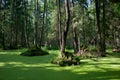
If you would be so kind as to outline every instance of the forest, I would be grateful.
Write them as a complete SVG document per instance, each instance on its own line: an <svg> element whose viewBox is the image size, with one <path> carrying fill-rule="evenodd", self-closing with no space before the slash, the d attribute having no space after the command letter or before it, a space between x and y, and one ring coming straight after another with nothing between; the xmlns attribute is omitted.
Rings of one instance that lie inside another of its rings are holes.
<svg viewBox="0 0 120 80"><path fill-rule="evenodd" d="M55 80L58 76L58 80L77 80L81 77L81 80L119 80L120 68L119 70L120 64L120 0L0 0L0 76L0 80L38 80L42 79L47 80ZM11 74L8 72L11 71ZM50 74L53 73L54 75ZM43 71L43 75L42 72L40 72Z"/></svg>

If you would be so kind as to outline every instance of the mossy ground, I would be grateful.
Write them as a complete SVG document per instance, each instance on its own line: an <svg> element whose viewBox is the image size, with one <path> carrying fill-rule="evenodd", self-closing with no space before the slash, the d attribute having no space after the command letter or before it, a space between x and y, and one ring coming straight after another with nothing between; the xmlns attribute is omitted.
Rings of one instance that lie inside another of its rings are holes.
<svg viewBox="0 0 120 80"><path fill-rule="evenodd" d="M21 49L21 50L3 51L1 49L0 54L0 80L120 80L120 53L113 53L108 50L109 54L107 57L102 58L98 58L98 61L94 61L94 57L93 59L83 59L81 60L81 64L76 66L71 66L61 67L57 65L49 63L51 62L51 60L60 52L57 50L49 50L50 55L40 56L30 57L20 56L20 54L26 50Z"/></svg>

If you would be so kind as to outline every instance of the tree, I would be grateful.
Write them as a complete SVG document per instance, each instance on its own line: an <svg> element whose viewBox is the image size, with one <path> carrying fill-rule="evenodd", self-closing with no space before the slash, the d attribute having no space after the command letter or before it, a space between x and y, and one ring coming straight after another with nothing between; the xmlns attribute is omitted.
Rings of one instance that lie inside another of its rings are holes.
<svg viewBox="0 0 120 80"><path fill-rule="evenodd" d="M102 52L101 56L105 56L106 47L105 43L106 35L105 36L106 32L105 34L106 28L106 21L105 10L106 0L101 1L103 2L103 20L102 31L102 35L101 33L102 37L102 45L101 43L102 47Z"/></svg>
<svg viewBox="0 0 120 80"><path fill-rule="evenodd" d="M22 30L23 36L22 35L23 39L22 43L25 43L23 44L24 48L25 46L29 48L29 44L27 31L27 5L28 1L27 0L23 0L24 10L24 19L23 23L24 21L23 32Z"/></svg>
<svg viewBox="0 0 120 80"><path fill-rule="evenodd" d="M1 33L0 34L1 34L1 38L2 40L1 40L1 44L2 44L3 49L5 48L5 36L4 36L4 28L3 27L4 27L4 22L3 22L5 20L5 11L3 12L3 15L2 15L2 6L3 4L2 4L2 0L0 0L0 18L2 22L0 23L0 28L1 28L1 30L0 29ZM2 21L3 20L3 21Z"/></svg>
<svg viewBox="0 0 120 80"><path fill-rule="evenodd" d="M96 15L97 24L98 32L97 30L98 36L97 34L98 40L97 38L98 42L97 44L98 48L98 52L101 53L102 47L101 34L100 19L100 0L95 0Z"/></svg>
<svg viewBox="0 0 120 80"><path fill-rule="evenodd" d="M72 20L73 32L73 41L74 53L77 53L79 49L78 47L78 43L77 30L75 17L74 12L74 1L72 0Z"/></svg>
<svg viewBox="0 0 120 80"><path fill-rule="evenodd" d="M46 3L47 5L47 0L44 0L44 6L43 17L42 26L40 36L40 49L42 47L43 37L44 33L43 35L45 26L46 12L46 5L47 7Z"/></svg>
<svg viewBox="0 0 120 80"><path fill-rule="evenodd" d="M37 35L38 23L38 0L35 0L34 4L35 8L35 14L34 12L35 16L35 21L34 34L34 46L37 50L38 47L37 43L38 45L37 40Z"/></svg>
<svg viewBox="0 0 120 80"><path fill-rule="evenodd" d="M100 18L101 20L100 16L101 6L100 7L101 1L99 0L95 0L96 12L97 25L98 31L97 30L98 36L98 52L102 55L100 56L105 56L106 45L105 44L105 30L106 32L105 27L106 27L105 23L106 25L105 18L105 5L106 1L104 0L102 1L103 5L103 25L101 26L100 22L101 24L100 20L101 22Z"/></svg>
<svg viewBox="0 0 120 80"><path fill-rule="evenodd" d="M2 0L0 0L0 47L2 44L1 38L2 32L1 34L2 30L2 23L1 25L2 17L2 5L1 7L2 3Z"/></svg>
<svg viewBox="0 0 120 80"><path fill-rule="evenodd" d="M64 56L66 43L68 32L69 28L70 16L69 2L69 0L65 0L65 4L66 16L66 20L64 30L62 34L62 38L61 51L62 56Z"/></svg>
<svg viewBox="0 0 120 80"><path fill-rule="evenodd" d="M58 23L58 27L59 31L58 29L59 33L59 44L61 48L62 39L62 35L61 32L62 34L61 29L62 29L61 26L61 1L60 0L56 0L57 4L58 4L57 9L57 13Z"/></svg>

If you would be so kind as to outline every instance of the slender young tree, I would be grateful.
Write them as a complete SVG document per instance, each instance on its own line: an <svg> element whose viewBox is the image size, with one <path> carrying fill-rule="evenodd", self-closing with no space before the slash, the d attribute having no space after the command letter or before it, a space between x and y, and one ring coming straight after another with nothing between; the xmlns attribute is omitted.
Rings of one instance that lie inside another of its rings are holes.
<svg viewBox="0 0 120 80"><path fill-rule="evenodd" d="M17 9L18 5L17 0L15 0L14 3L14 9L15 7L14 12L14 26L15 32L14 30L15 35L14 46L16 49L18 45L18 27L17 22L18 24L17 15Z"/></svg>
<svg viewBox="0 0 120 80"><path fill-rule="evenodd" d="M65 0L65 6L66 16L66 20L64 30L62 34L62 38L61 51L62 56L64 56L66 43L68 32L69 28L70 16L69 2L69 0Z"/></svg>
<svg viewBox="0 0 120 80"><path fill-rule="evenodd" d="M45 24L46 14L46 5L47 7L46 3L47 5L47 0L44 0L44 8L43 17L43 21L41 30L40 37L40 47L42 47L43 37L44 33L43 35L45 26L46 22Z"/></svg>
<svg viewBox="0 0 120 80"><path fill-rule="evenodd" d="M27 31L27 14L26 16L27 12L27 3L28 1L27 0L23 0L24 6L24 25L23 29L24 33L23 31L24 35L23 33L24 37L25 46L29 48L29 44Z"/></svg>
<svg viewBox="0 0 120 80"><path fill-rule="evenodd" d="M37 35L38 23L38 0L36 0L34 1L35 11L35 21L34 34L34 47L37 49L38 48L37 43Z"/></svg>
<svg viewBox="0 0 120 80"><path fill-rule="evenodd" d="M10 32L10 48L13 48L14 46L14 31L13 30L14 26L13 28L14 22L14 1L12 0L10 0L10 6L11 16L10 14L11 19Z"/></svg>
<svg viewBox="0 0 120 80"><path fill-rule="evenodd" d="M4 10L3 12L4 14L3 15L1 14L2 10L2 1L0 1L0 16L1 22L0 26L1 30L0 31L1 31L1 35L2 41L1 40L2 48L5 49L5 41L4 28L5 23L4 22L6 14ZM6 4L6 2L3 3Z"/></svg>
<svg viewBox="0 0 120 80"><path fill-rule="evenodd" d="M76 22L74 12L74 1L72 0L72 20L73 32L73 41L74 53L77 53L79 49L78 47L78 43L77 30Z"/></svg>
<svg viewBox="0 0 120 80"><path fill-rule="evenodd" d="M2 23L1 25L2 19L2 0L0 0L0 33L2 36ZM0 35L0 44L2 45L1 37L2 38Z"/></svg>
<svg viewBox="0 0 120 80"><path fill-rule="evenodd" d="M59 34L59 42L61 48L62 39L62 35L61 32L62 34L61 27L61 1L60 0L56 0L58 1L58 20L59 24L58 22Z"/></svg>

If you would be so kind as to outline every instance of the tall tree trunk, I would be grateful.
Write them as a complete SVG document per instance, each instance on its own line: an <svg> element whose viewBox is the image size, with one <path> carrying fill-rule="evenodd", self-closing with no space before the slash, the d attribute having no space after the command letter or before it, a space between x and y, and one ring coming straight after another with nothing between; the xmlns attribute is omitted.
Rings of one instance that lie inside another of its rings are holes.
<svg viewBox="0 0 120 80"><path fill-rule="evenodd" d="M72 20L73 32L73 41L74 53L77 53L79 49L78 46L78 40L77 31L76 22L74 14L74 1L72 0Z"/></svg>
<svg viewBox="0 0 120 80"><path fill-rule="evenodd" d="M1 44L3 49L5 49L5 38L4 33L5 35L4 28L5 23L4 22L6 13L5 15L5 10L3 15L2 17L1 11L2 13L1 7L2 9L2 1L0 1L0 16L1 22L0 26L1 30L0 29L1 33L0 31L1 35Z"/></svg>
<svg viewBox="0 0 120 80"><path fill-rule="evenodd" d="M38 15L38 0L35 0L35 4L34 2L35 8L35 22L34 35L34 47L37 49L38 48L37 43L37 35L38 23L38 17L37 19Z"/></svg>
<svg viewBox="0 0 120 80"><path fill-rule="evenodd" d="M26 5L27 1L28 0L24 0L24 28L23 26L24 33L25 45L25 46L29 48L30 47L29 44L27 31L27 14L26 16L27 12L27 8L26 10L27 6L26 7L27 3Z"/></svg>
<svg viewBox="0 0 120 80"><path fill-rule="evenodd" d="M13 48L14 46L14 41L13 37L14 37L13 27L14 23L13 24L14 20L13 17L14 19L14 2L15 1L11 0L11 21L13 21L10 26L10 48Z"/></svg>
<svg viewBox="0 0 120 80"><path fill-rule="evenodd" d="M62 41L62 37L61 24L61 1L60 0L56 0L57 4L58 4L57 9L57 16L58 28L57 27L58 31L59 41L60 48L61 46Z"/></svg>
<svg viewBox="0 0 120 80"><path fill-rule="evenodd" d="M62 1L58 0L59 4L59 40L60 46L61 48L62 40L62 33L61 20L61 2Z"/></svg>
<svg viewBox="0 0 120 80"><path fill-rule="evenodd" d="M86 47L87 42L86 44L86 39L85 26L85 16L83 15L82 19L83 17L82 21L83 19L82 27L83 31L82 29L83 35L82 34L83 37L83 42L82 46L85 47ZM83 7L83 14L85 14L85 9Z"/></svg>
<svg viewBox="0 0 120 80"><path fill-rule="evenodd" d="M5 23L3 21L2 23L2 46L4 50L5 48L5 36L4 27ZM4 18L3 19L5 20L5 15L6 15L4 11L4 17L3 15Z"/></svg>
<svg viewBox="0 0 120 80"><path fill-rule="evenodd" d="M45 24L45 19L46 15L45 17L46 12L46 8L47 0L44 0L44 9L43 18L43 22L40 35L40 49L42 47L43 37L44 33L43 35Z"/></svg>
<svg viewBox="0 0 120 80"><path fill-rule="evenodd" d="M102 52L101 56L105 56L106 45L105 44L105 28L106 30L105 26L106 28L106 22L105 18L106 20L105 16L106 18L105 14L105 10L106 0L103 0L103 20L102 33Z"/></svg>
<svg viewBox="0 0 120 80"><path fill-rule="evenodd" d="M17 48L18 40L18 30L17 21L18 23L17 18L17 8L16 10L17 6L17 1L15 0L14 3L14 31L15 35L14 42L14 48Z"/></svg>
<svg viewBox="0 0 120 80"><path fill-rule="evenodd" d="M98 49L98 53L101 53L102 49L102 42L101 37L101 33L100 20L100 1L99 0L95 0L96 13L97 24L98 32L97 30L98 36L98 44L97 42Z"/></svg>
<svg viewBox="0 0 120 80"><path fill-rule="evenodd" d="M2 8L1 10L2 6L2 0L0 0L0 33L2 36L2 23L1 25L2 21ZM0 35L0 43L2 46L2 37Z"/></svg>
<svg viewBox="0 0 120 80"><path fill-rule="evenodd" d="M26 46L25 41L25 33L24 29L25 25L24 26L25 23L23 19L22 23L21 36L21 46L24 47Z"/></svg>
<svg viewBox="0 0 120 80"><path fill-rule="evenodd" d="M69 1L70 0L65 0L65 4L66 16L66 20L64 30L62 35L62 39L61 52L62 56L64 56L66 43L67 36L69 28L70 16Z"/></svg>
<svg viewBox="0 0 120 80"><path fill-rule="evenodd" d="M95 36L94 35L96 35L96 13L94 11L94 30L93 39L93 44L95 48L97 46L97 42L96 41L97 37Z"/></svg>

